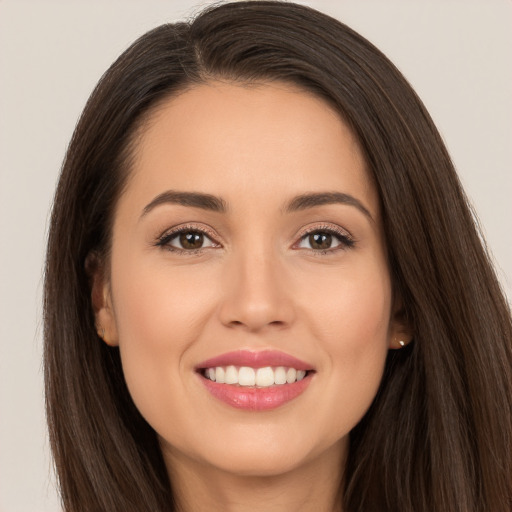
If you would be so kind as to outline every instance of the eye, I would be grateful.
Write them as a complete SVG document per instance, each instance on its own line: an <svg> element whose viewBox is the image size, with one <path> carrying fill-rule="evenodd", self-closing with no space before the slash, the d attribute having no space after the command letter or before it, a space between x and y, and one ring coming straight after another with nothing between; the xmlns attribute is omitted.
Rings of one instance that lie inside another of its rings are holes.
<svg viewBox="0 0 512 512"><path fill-rule="evenodd" d="M354 246L354 242L347 234L336 231L338 230L328 229L317 229L312 231L311 231L302 236L296 247L300 249L308 249L321 252L332 251L339 249L344 249Z"/></svg>
<svg viewBox="0 0 512 512"><path fill-rule="evenodd" d="M204 232L197 229L184 228L163 235L156 245L164 247L172 251L182 251L186 252L195 251L210 247L217 247L218 245Z"/></svg>

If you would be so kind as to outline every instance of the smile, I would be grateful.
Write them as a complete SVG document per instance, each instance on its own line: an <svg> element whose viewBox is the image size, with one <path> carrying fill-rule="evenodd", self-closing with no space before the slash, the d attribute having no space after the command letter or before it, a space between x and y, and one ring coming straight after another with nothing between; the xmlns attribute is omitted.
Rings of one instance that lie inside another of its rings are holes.
<svg viewBox="0 0 512 512"><path fill-rule="evenodd" d="M277 385L291 384L301 380L306 376L306 370L298 370L292 367L288 368L282 366L275 368L269 366L257 369L247 366L237 367L232 365L225 367L220 366L208 368L203 371L203 375L210 380L216 382L223 384L245 386L254 386L262 388Z"/></svg>
<svg viewBox="0 0 512 512"><path fill-rule="evenodd" d="M222 355L201 363L196 369L205 388L214 397L235 408L256 411L263 411L277 408L301 395L307 388L315 371L311 365L279 351L266 351L254 352L243 350Z"/></svg>

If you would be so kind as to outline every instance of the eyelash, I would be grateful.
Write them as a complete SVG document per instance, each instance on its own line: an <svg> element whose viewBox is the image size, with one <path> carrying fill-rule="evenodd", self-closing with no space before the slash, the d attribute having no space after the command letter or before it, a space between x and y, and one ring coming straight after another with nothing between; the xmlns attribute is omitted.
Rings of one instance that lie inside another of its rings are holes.
<svg viewBox="0 0 512 512"><path fill-rule="evenodd" d="M159 236L155 245L174 253L181 254L189 256L197 254L204 251L208 247L203 247L196 249L181 249L170 245L170 242L182 234L187 233L199 233L203 235L212 242L214 247L219 247L220 245L215 239L214 233L206 228L192 225L186 225L174 229Z"/></svg>
<svg viewBox="0 0 512 512"><path fill-rule="evenodd" d="M172 230L163 234L157 238L155 245L174 253L186 255L196 255L211 247L203 247L196 249L181 249L170 245L170 242L175 239L180 235L186 233L200 233L210 240L213 244L213 248L221 246L216 240L213 232L203 227L192 225L186 225ZM316 233L329 234L338 240L340 246L321 250L309 249L314 256L319 256L337 252L341 250L346 250L354 247L356 241L345 231L332 226L314 226L301 233L298 241L293 246L296 250L300 250L297 246L310 235Z"/></svg>
<svg viewBox="0 0 512 512"><path fill-rule="evenodd" d="M354 247L356 242L353 237L346 232L346 231L331 225L325 225L321 226L315 226L306 230L300 234L299 241L294 244L294 247L298 245L309 236L312 234L317 233L327 234L332 236L338 240L340 244L338 247L330 248L322 250L321 249L313 250L315 249L310 249L313 255L320 256L330 254L349 249Z"/></svg>

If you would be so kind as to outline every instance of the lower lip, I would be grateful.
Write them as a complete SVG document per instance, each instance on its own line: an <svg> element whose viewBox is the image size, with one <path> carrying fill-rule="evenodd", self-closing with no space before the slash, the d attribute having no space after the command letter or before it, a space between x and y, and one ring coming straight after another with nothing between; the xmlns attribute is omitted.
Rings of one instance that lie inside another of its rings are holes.
<svg viewBox="0 0 512 512"><path fill-rule="evenodd" d="M276 385L264 388L247 387L217 383L200 375L201 380L206 388L214 397L235 408L251 411L263 411L275 409L291 401L296 398L304 392L310 383L312 375L310 372L306 377L299 381L290 384Z"/></svg>

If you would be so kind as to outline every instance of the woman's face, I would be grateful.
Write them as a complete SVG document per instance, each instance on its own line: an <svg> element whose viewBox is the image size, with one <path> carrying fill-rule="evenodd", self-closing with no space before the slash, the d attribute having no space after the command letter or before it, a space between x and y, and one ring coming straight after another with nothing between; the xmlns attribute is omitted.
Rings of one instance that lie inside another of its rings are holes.
<svg viewBox="0 0 512 512"><path fill-rule="evenodd" d="M105 329L106 342L119 346L127 385L138 409L159 436L168 467L191 462L243 475L275 475L318 460L343 460L348 435L370 406L381 380L387 350L395 344L401 328L395 316L377 193L368 175L360 148L348 127L323 100L285 84L239 85L217 82L194 87L161 105L145 125L137 146L131 175L115 212L109 277L104 283L97 275L93 292L98 325Z"/></svg>

